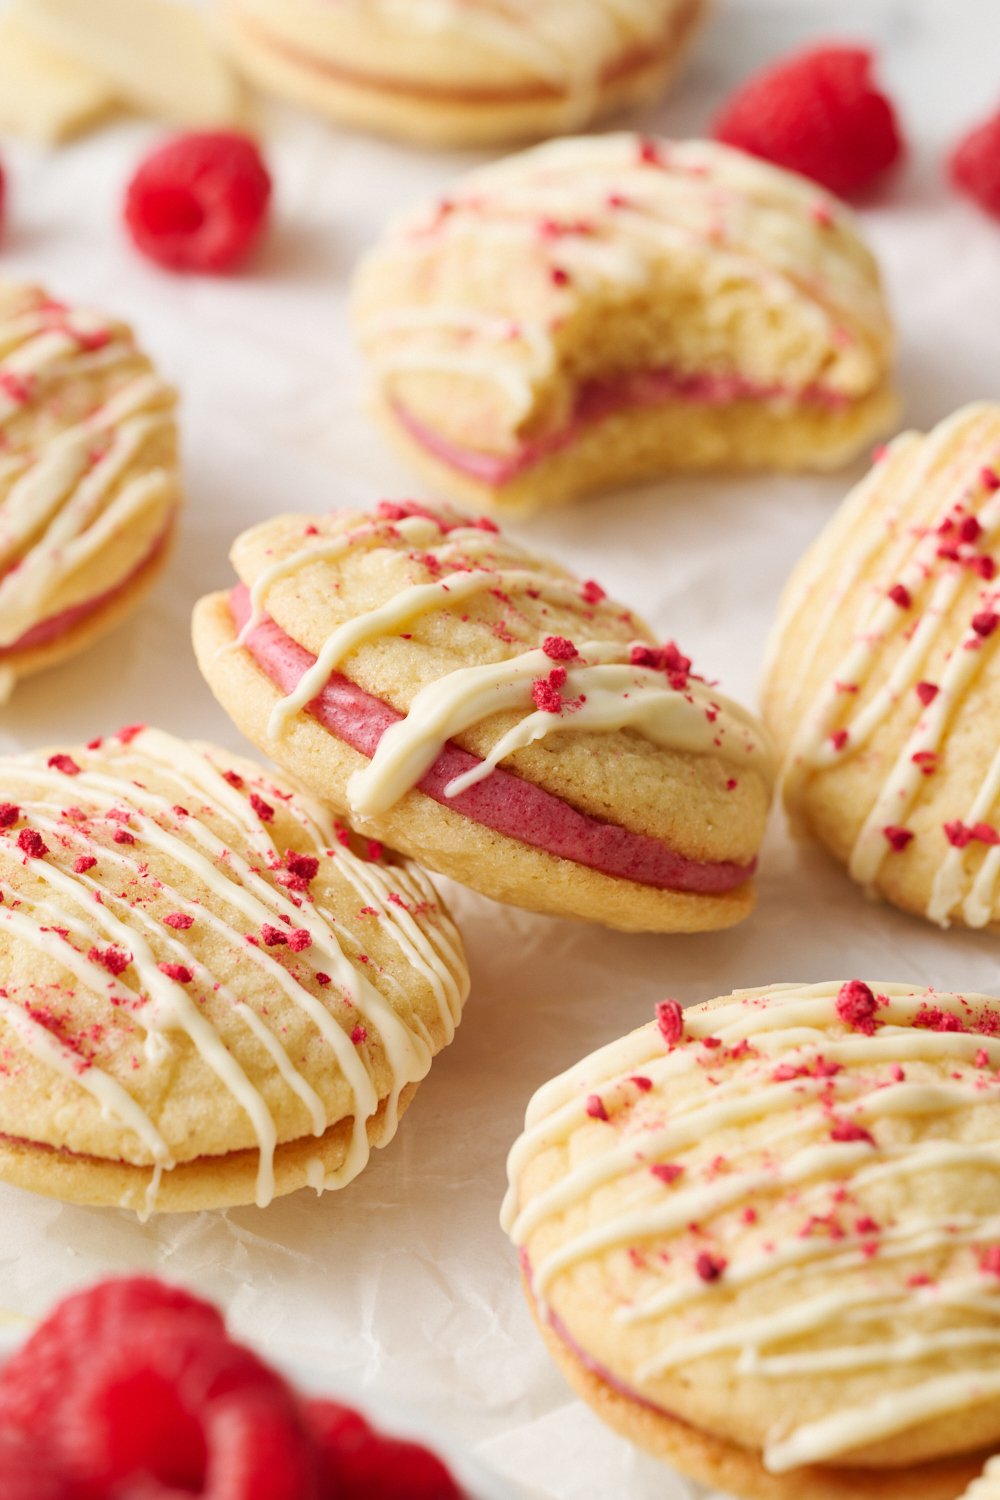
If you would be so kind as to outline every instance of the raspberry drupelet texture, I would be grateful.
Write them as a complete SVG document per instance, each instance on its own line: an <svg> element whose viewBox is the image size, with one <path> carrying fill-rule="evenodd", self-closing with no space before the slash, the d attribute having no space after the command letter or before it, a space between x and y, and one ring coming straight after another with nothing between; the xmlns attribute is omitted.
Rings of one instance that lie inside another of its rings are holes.
<svg viewBox="0 0 1000 1500"><path fill-rule="evenodd" d="M775 64L750 78L729 100L715 121L713 135L720 141L806 176L842 197L868 187L901 157L904 147L892 104L872 81L873 54L861 47L828 45L807 50Z"/></svg>
<svg viewBox="0 0 1000 1500"><path fill-rule="evenodd" d="M217 1309L180 1289L139 1277L102 1282L61 1302L0 1373L0 1495L3 1500L125 1500L183 1494L219 1500L464 1500L443 1463L424 1447L382 1435L350 1408L324 1400L306 1401L252 1351L230 1339Z"/></svg>
<svg viewBox="0 0 1000 1500"><path fill-rule="evenodd" d="M176 137L157 149L141 163L128 186L123 216L134 243L143 254L170 270L218 273L232 270L247 258L266 226L272 182L258 147L250 137L237 132L198 132Z"/></svg>
<svg viewBox="0 0 1000 1500"><path fill-rule="evenodd" d="M949 160L949 171L952 182L962 192L971 198L990 215L1000 218L1000 109L982 124L972 130L958 143Z"/></svg>

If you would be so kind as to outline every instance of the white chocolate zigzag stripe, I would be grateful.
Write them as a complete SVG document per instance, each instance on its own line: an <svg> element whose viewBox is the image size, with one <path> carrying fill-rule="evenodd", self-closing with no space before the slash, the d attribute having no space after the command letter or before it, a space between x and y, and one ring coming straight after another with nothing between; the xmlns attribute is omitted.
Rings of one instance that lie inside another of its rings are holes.
<svg viewBox="0 0 1000 1500"><path fill-rule="evenodd" d="M257 1203L264 1205L274 1192L273 1156L278 1142L273 1112L182 983L161 970L164 960L189 969L197 990L223 1001L266 1051L283 1081L305 1106L317 1138L331 1125L321 1099L273 1028L198 960L197 953L158 920L116 892L120 883L140 882L151 851L207 888L232 915L227 918L186 897L171 881L157 880L157 892L178 912L196 919L199 928L239 945L241 960L255 969L313 1022L351 1090L352 1132L342 1168L317 1186L340 1187L359 1173L370 1155L367 1121L385 1104L382 1144L394 1133L402 1089L426 1076L433 1053L421 1022L408 1025L352 961L343 945L355 942L320 903L296 900L262 871L280 868L280 852L243 791L230 786L207 748L189 745L147 728L112 758L78 752L80 771L70 779L36 755L5 760L4 795L13 798L27 825L49 839L46 857L30 859L30 876L44 886L44 896L0 878L0 929L55 959L93 993L111 991L145 1033L145 1054L152 1061L170 1051L170 1033L184 1034L251 1120L259 1149ZM451 922L439 911L433 928L417 922L409 909L435 902L433 891L415 870L364 862L339 845L328 812L299 791L288 804L320 861L331 857L410 965L432 985L445 1038L451 1040L465 994L455 976L464 971L459 940ZM1 1012L39 1061L72 1075L144 1143L158 1168L150 1188L152 1208L161 1170L175 1165L153 1122L117 1081L94 1064L81 1071L80 1060L23 1007L8 998ZM244 940L267 923L307 932L310 942L295 958L310 975L327 974L369 1033L383 1044L392 1079L387 1099L379 1100L367 1049L356 1045L326 1004L264 947ZM87 822L113 814L127 828L132 844L97 845L87 834ZM89 955L109 942L129 955L135 986ZM232 840L224 841L193 813L180 816L176 808L207 801L232 830ZM99 877L74 869L77 856L97 853ZM84 819L54 815L69 792ZM174 795L154 794L144 783L152 775Z"/></svg>
<svg viewBox="0 0 1000 1500"><path fill-rule="evenodd" d="M962 1167L1000 1180L1000 1139L971 1129L977 1107L997 1103L1000 1039L980 1032L938 1029L953 1015L963 1024L1000 1026L1000 1002L873 985L883 1002L873 1034L847 1029L837 1012L839 985L787 986L738 993L725 1003L684 1013L684 1039L670 1049L654 1024L600 1050L539 1090L528 1106L524 1133L510 1152L502 1223L516 1245L529 1249L532 1292L544 1309L563 1272L635 1245L646 1251L642 1281L620 1297L612 1318L624 1329L655 1330L656 1345L637 1361L634 1380L640 1394L655 1400L643 1383L711 1354L729 1353L739 1374L761 1379L802 1378L877 1368L913 1370L912 1378L862 1409L832 1409L821 1418L775 1432L763 1456L772 1473L834 1460L988 1395L1000 1395L994 1350L1000 1346L1000 1278L975 1258L1000 1245L1000 1213L979 1210L935 1215L906 1183L931 1183ZM810 1228L829 1224L831 1193L840 1191L853 1203L891 1202L897 1207L882 1225L864 1218L829 1235ZM523 1202L521 1184L535 1157L553 1147L566 1148L568 1165L552 1185ZM718 1279L696 1275L691 1262L704 1244L716 1245L730 1257ZM767 1203L800 1216L806 1230L772 1242ZM894 1338L867 1333L893 1304L907 1307L907 1332ZM769 1295L759 1316L748 1315L746 1293L788 1287L788 1296ZM704 1142L726 1140L724 1164L718 1173L704 1157ZM679 1169L659 1193L650 1184L660 1162ZM803 1275L822 1271L822 1289L803 1293ZM945 1374L934 1361L947 1355L968 1358ZM911 1276L924 1265L939 1267L935 1280ZM911 1080L905 1073L924 1064L938 1069ZM573 1147L577 1132L591 1132L585 1151ZM540 1233L548 1249L536 1257L529 1248ZM944 1121L943 1134L933 1135L922 1123ZM711 1303L711 1321L698 1316Z"/></svg>
<svg viewBox="0 0 1000 1500"><path fill-rule="evenodd" d="M753 284L781 317L792 308L826 352L823 390L846 400L867 394L883 379L888 325L875 266L857 236L855 221L845 207L811 184L714 142L643 141L633 134L617 134L548 143L469 174L442 200L400 222L366 259L359 276L354 305L361 341L382 385L390 389L395 375L416 371L462 374L498 387L513 435L533 413L540 388L557 370L568 329L583 303L606 293L615 300L650 288L661 266L679 256L703 255L722 296L735 284ZM457 300L449 268L475 267L491 244L519 258L511 264L539 273L515 314L501 288L492 297L470 270L470 301ZM803 387L815 385L818 374L803 374Z"/></svg>
<svg viewBox="0 0 1000 1500"><path fill-rule="evenodd" d="M959 513L979 524L974 551L988 558L1000 551L1000 492L987 477L1000 462L1000 429L995 408L966 407L923 439L909 433L897 440L850 499L831 530L830 541L849 534L885 493L896 497L883 526L866 533L844 563L838 585L813 623L793 691L799 695L797 717L801 726L788 748L783 769L785 803L794 818L805 797L810 775L863 751L875 732L921 680L928 659L948 627L958 595L968 581L972 543L962 561L940 556L942 526ZM942 751L961 714L963 699L996 642L977 633L972 619L1000 604L1000 585L985 578L967 624L950 651L936 683L937 693L925 707L890 768L855 840L848 867L853 878L871 888L892 848L883 829L906 825L929 782L925 769ZM984 926L993 918L1000 872L1000 850L990 849L972 878L966 872L967 851L949 845L942 828L940 858L925 914L945 927L957 907L969 926ZM874 565L883 546L887 555L878 563L871 604L859 620L852 645L807 704L801 701L809 673L832 618ZM783 607L771 639L769 671L774 672L782 637L814 589L821 587L822 558L817 554L813 568L805 568ZM1000 796L1000 756L998 752L961 822L985 822ZM852 714L849 708L879 667L884 651L899 649L882 686ZM927 523L915 529L909 507L932 486L938 509ZM898 604L888 591L897 585L904 589L918 614Z"/></svg>
<svg viewBox="0 0 1000 1500"><path fill-rule="evenodd" d="M630 662L632 645L624 641L582 641L576 658L559 664L539 648L525 650L500 662L455 669L418 692L403 719L386 730L369 765L353 775L348 785L349 806L360 818L384 812L418 784L450 739L502 712L524 712L520 724L500 737L478 767L451 781L444 791L452 797L484 778L507 756L552 734L633 730L655 745L677 751L715 756L771 777L770 749L754 716L695 677L673 687L664 671ZM273 585L318 561L342 559L356 549L390 547L393 532L412 546L432 546L438 564L454 561L463 565L432 582L412 585L377 607L346 621L333 631L293 691L274 704L268 728L279 739L294 718L319 694L329 679L361 645L399 633L430 612L453 609L483 593L540 596L549 603L579 606L581 584L550 571L490 565L491 534L475 527L456 526L446 534L426 517L407 517L390 525L366 524L331 537L315 536L306 546L268 566L256 579L250 592L252 611L235 644L244 642L266 614L267 596ZM561 711L536 710L532 688L558 665L566 666Z"/></svg>
<svg viewBox="0 0 1000 1500"><path fill-rule="evenodd" d="M158 516L163 520L148 539L148 549L157 542L179 497L173 470L150 468L131 472L147 446L173 429L173 392L150 370L123 326L39 300L36 306L17 305L5 321L0 310L0 447L6 450L0 457L0 647L9 646L53 613L52 602L65 582L116 538ZM118 377L123 383L95 409L60 429L60 393L65 383L105 382ZM114 588L143 559L139 553L103 585Z"/></svg>

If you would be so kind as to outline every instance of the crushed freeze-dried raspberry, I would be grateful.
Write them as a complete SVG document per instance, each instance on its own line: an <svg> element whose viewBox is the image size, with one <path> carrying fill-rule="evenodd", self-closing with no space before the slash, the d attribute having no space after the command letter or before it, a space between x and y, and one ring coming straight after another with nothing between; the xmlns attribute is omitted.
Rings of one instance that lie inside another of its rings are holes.
<svg viewBox="0 0 1000 1500"><path fill-rule="evenodd" d="M368 1033L364 1025L358 1023L353 1029L350 1036L352 1043L356 1046L360 1045L367 1039Z"/></svg>
<svg viewBox="0 0 1000 1500"><path fill-rule="evenodd" d="M1000 111L964 135L949 158L949 172L953 184L972 199L989 214L1000 218Z"/></svg>
<svg viewBox="0 0 1000 1500"><path fill-rule="evenodd" d="M831 732L829 737L834 749L838 752L844 748L847 743L849 738L849 733L847 729L842 728Z"/></svg>
<svg viewBox="0 0 1000 1500"><path fill-rule="evenodd" d="M40 833L33 829L25 828L19 832L17 840L18 847L28 858L42 858L50 852Z"/></svg>
<svg viewBox="0 0 1000 1500"><path fill-rule="evenodd" d="M644 667L664 672L669 676L674 687L680 689L686 686L686 679L691 670L692 664L691 659L685 656L672 640L659 647L652 647L639 643L632 645L630 653L630 661L632 665Z"/></svg>
<svg viewBox="0 0 1000 1500"><path fill-rule="evenodd" d="M960 849L966 847L972 840L972 830L959 820L953 820L943 824L943 830L948 841L952 846Z"/></svg>
<svg viewBox="0 0 1000 1500"><path fill-rule="evenodd" d="M192 915L178 912L173 912L166 915L163 920L166 925L176 930L188 930L193 924L195 919Z"/></svg>
<svg viewBox="0 0 1000 1500"><path fill-rule="evenodd" d="M592 605L596 605L600 603L607 597L606 592L595 580L590 579L584 581L581 586L581 596L585 603Z"/></svg>
<svg viewBox="0 0 1000 1500"><path fill-rule="evenodd" d="M366 847L367 856L371 861L378 862L383 858L384 852L384 847L381 841L374 839L368 839Z"/></svg>
<svg viewBox="0 0 1000 1500"><path fill-rule="evenodd" d="M132 955L125 951L111 946L101 949L95 946L89 950L87 956L90 961L99 964L115 977L119 976L128 966L132 961Z"/></svg>
<svg viewBox="0 0 1000 1500"><path fill-rule="evenodd" d="M284 930L269 923L263 923L261 930L261 937L266 946L270 947L288 944L289 936Z"/></svg>
<svg viewBox="0 0 1000 1500"><path fill-rule="evenodd" d="M897 583L892 586L887 592L887 597L900 608L906 610L912 608L912 597L909 591L904 585Z"/></svg>
<svg viewBox="0 0 1000 1500"><path fill-rule="evenodd" d="M835 1006L836 1014L848 1026L867 1035L873 1035L878 1025L877 1014L879 1007L879 1000L867 984L859 980L850 980L841 986L836 997Z"/></svg>
<svg viewBox="0 0 1000 1500"><path fill-rule="evenodd" d="M993 467L983 467L980 472L980 480L986 490L990 492L1000 490L1000 474Z"/></svg>
<svg viewBox="0 0 1000 1500"><path fill-rule="evenodd" d="M316 877L319 867L319 861L317 857L297 852L289 849L285 855L285 864L288 871L297 877L307 882L311 881Z"/></svg>
<svg viewBox="0 0 1000 1500"><path fill-rule="evenodd" d="M10 827L17 822L20 816L20 807L8 802L4 802L0 804L0 829L5 829Z"/></svg>
<svg viewBox="0 0 1000 1500"><path fill-rule="evenodd" d="M685 1169L682 1165L675 1163L656 1163L650 1169L652 1175L667 1185L671 1184L684 1174Z"/></svg>
<svg viewBox="0 0 1000 1500"><path fill-rule="evenodd" d="M697 1256L695 1263L695 1270L700 1279L708 1283L716 1282L724 1275L728 1262L723 1258L704 1251Z"/></svg>
<svg viewBox="0 0 1000 1500"><path fill-rule="evenodd" d="M600 1096L596 1094L592 1094L587 1097L585 1104L585 1110L587 1115L592 1118L603 1121L608 1121L609 1117L606 1107Z"/></svg>
<svg viewBox="0 0 1000 1500"><path fill-rule="evenodd" d="M146 727L144 723L138 722L121 727L116 733L116 738L124 745L128 745L143 732Z"/></svg>
<svg viewBox="0 0 1000 1500"><path fill-rule="evenodd" d="M73 867L75 873L80 874L85 873L96 866L97 862L96 857L88 855L81 855L75 861Z"/></svg>
<svg viewBox="0 0 1000 1500"><path fill-rule="evenodd" d="M922 704L927 705L931 703L937 696L940 690L937 685L926 681L921 681L916 684L915 690L918 697Z"/></svg>
<svg viewBox="0 0 1000 1500"><path fill-rule="evenodd" d="M171 962L163 962L158 965L158 969L167 977L181 984L189 984L193 978L193 973L188 967L182 964Z"/></svg>
<svg viewBox="0 0 1000 1500"><path fill-rule="evenodd" d="M882 831L885 838L894 852L900 852L910 843L914 836L913 832L896 825L886 825Z"/></svg>
<svg viewBox="0 0 1000 1500"><path fill-rule="evenodd" d="M273 821L274 815L274 808L256 793L252 792L249 798L250 806L262 822L269 822Z"/></svg>
<svg viewBox="0 0 1000 1500"><path fill-rule="evenodd" d="M68 754L60 753L50 756L47 762L48 767L54 769L68 776L75 776L80 774L81 767Z"/></svg>
<svg viewBox="0 0 1000 1500"><path fill-rule="evenodd" d="M864 1142L874 1147L876 1143L870 1132L853 1121L845 1119L837 1119L832 1126L829 1137L834 1141L840 1143L847 1143Z"/></svg>
<svg viewBox="0 0 1000 1500"><path fill-rule="evenodd" d="M290 949L295 952L301 952L308 948L312 945L312 938L307 929L299 928L290 932L287 937L287 943Z"/></svg>
<svg viewBox="0 0 1000 1500"><path fill-rule="evenodd" d="M137 249L162 266L173 270L216 273L230 270L245 260L265 228L272 183L257 144L248 136L234 131L192 132L175 138L156 149L142 162L128 185L124 213L127 226Z"/></svg>
<svg viewBox="0 0 1000 1500"><path fill-rule="evenodd" d="M684 1019L683 1010L679 1002L673 998L656 1003L655 1011L656 1021L661 1035L668 1046L672 1047L681 1041L684 1035Z"/></svg>
<svg viewBox="0 0 1000 1500"><path fill-rule="evenodd" d="M235 789L242 789L245 783L243 777L230 768L222 772L223 778L227 783Z"/></svg>
<svg viewBox="0 0 1000 1500"><path fill-rule="evenodd" d="M970 544L974 542L981 536L983 528L981 524L975 516L968 515L961 522L959 526L959 536L962 541Z"/></svg>
<svg viewBox="0 0 1000 1500"><path fill-rule="evenodd" d="M971 622L972 629L980 638L987 638L993 633L1000 621L1000 614L992 610L983 610L974 615Z"/></svg>
<svg viewBox="0 0 1000 1500"><path fill-rule="evenodd" d="M564 705L560 691L566 680L566 669L560 666L552 669L547 678L539 678L532 682L531 695L537 709L543 713L560 714Z"/></svg>
<svg viewBox="0 0 1000 1500"><path fill-rule="evenodd" d="M940 1007L923 1004L914 1017L912 1023L914 1027L940 1032L964 1032L966 1028L960 1017Z"/></svg>
<svg viewBox="0 0 1000 1500"><path fill-rule="evenodd" d="M971 831L972 839L987 845L995 845L1000 843L1000 834L994 826L982 821L974 824Z"/></svg>
<svg viewBox="0 0 1000 1500"><path fill-rule="evenodd" d="M542 649L546 656L555 661L567 661L575 659L578 655L577 649L570 639L560 636L546 636L543 642Z"/></svg>
<svg viewBox="0 0 1000 1500"><path fill-rule="evenodd" d="M136 841L134 835L126 829L122 828L117 828L113 835L113 840L116 844L123 845L134 845Z"/></svg>
<svg viewBox="0 0 1000 1500"><path fill-rule="evenodd" d="M872 84L873 54L861 47L828 45L813 48L776 63L753 76L732 95L716 120L713 133L717 139L814 180L836 194L845 196L865 188L897 161L904 148L890 100Z"/></svg>

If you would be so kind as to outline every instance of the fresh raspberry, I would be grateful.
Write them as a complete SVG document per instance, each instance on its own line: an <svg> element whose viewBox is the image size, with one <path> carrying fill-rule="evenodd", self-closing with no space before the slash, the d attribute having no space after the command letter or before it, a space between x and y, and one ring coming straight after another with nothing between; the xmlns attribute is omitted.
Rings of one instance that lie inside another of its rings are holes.
<svg viewBox="0 0 1000 1500"><path fill-rule="evenodd" d="M13 1428L0 1427L0 1500L72 1500L72 1492L65 1477L53 1464L52 1459L39 1449L29 1433Z"/></svg>
<svg viewBox="0 0 1000 1500"><path fill-rule="evenodd" d="M357 1412L329 1400L313 1400L306 1404L306 1417L324 1458L324 1486L321 1500L403 1500L465 1500L440 1458L415 1443L389 1438L373 1430Z"/></svg>
<svg viewBox="0 0 1000 1500"><path fill-rule="evenodd" d="M1000 217L1000 111L971 131L959 141L949 160L949 173L954 186L969 196L989 214Z"/></svg>
<svg viewBox="0 0 1000 1500"><path fill-rule="evenodd" d="M829 45L814 48L773 65L750 78L729 100L713 125L716 139L810 178L838 195L852 194L867 186L899 158L904 147L890 101L872 85L872 53L861 47Z"/></svg>
<svg viewBox="0 0 1000 1500"><path fill-rule="evenodd" d="M51 1440L79 1489L80 1500L107 1500L111 1495L134 1498L193 1493L205 1500L320 1500L320 1459L297 1398L281 1378L250 1351L187 1323L175 1327L159 1316L125 1343L91 1352L88 1366L81 1374L74 1403L64 1410Z"/></svg>
<svg viewBox="0 0 1000 1500"><path fill-rule="evenodd" d="M126 225L138 250L164 267L181 271L224 272L244 261L265 228L272 181L254 140L237 132L193 132L170 140L144 159L128 185L124 212Z"/></svg>
<svg viewBox="0 0 1000 1500"><path fill-rule="evenodd" d="M0 1421L37 1433L53 1420L62 1400L71 1398L78 1373L89 1358L91 1350L127 1336L131 1329L161 1315L173 1323L189 1323L218 1338L224 1337L224 1320L215 1308L179 1288L171 1287L152 1278L136 1277L109 1280L62 1299L23 1346L8 1359L0 1372Z"/></svg>

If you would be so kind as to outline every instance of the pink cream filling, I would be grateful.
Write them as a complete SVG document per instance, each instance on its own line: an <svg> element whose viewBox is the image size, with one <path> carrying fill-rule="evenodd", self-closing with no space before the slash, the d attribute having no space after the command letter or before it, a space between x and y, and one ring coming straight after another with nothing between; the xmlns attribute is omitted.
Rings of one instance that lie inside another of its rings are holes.
<svg viewBox="0 0 1000 1500"><path fill-rule="evenodd" d="M452 468L482 482L496 486L508 483L547 457L570 446L589 427L619 411L651 408L672 401L701 405L722 405L741 400L765 401L785 398L839 412L851 404L849 398L816 384L797 391L778 385L761 385L734 374L682 374L667 367L593 379L581 385L570 420L558 431L540 439L523 442L515 452L505 455L490 454L463 447L441 436L397 401L392 408L396 419L419 444Z"/></svg>
<svg viewBox="0 0 1000 1500"><path fill-rule="evenodd" d="M507 837L607 875L655 888L714 895L737 888L753 875L756 859L745 865L729 862L710 863L689 859L657 839L581 813L560 798L500 767L456 797L445 796L448 783L481 763L479 758L448 742L417 787L434 800ZM307 709L330 733L371 759L386 729L404 717L395 708L370 694L336 671ZM247 650L265 674L283 694L291 693L316 659L267 616L244 643ZM230 610L238 631L251 616L248 588L240 584L230 593Z"/></svg>
<svg viewBox="0 0 1000 1500"><path fill-rule="evenodd" d="M166 527L148 552L122 580L100 594L68 608L35 624L13 643L0 647L0 659L8 654L44 645L56 639L120 595L156 558L167 544L175 518L171 517Z"/></svg>
<svg viewBox="0 0 1000 1500"><path fill-rule="evenodd" d="M548 1326L559 1339L588 1370L622 1397L649 1411L689 1425L681 1418L636 1392L589 1355L570 1335L565 1325L551 1309L543 1311L535 1300L535 1307ZM525 1251L521 1249L519 1256L522 1272L534 1301L531 1266Z"/></svg>

